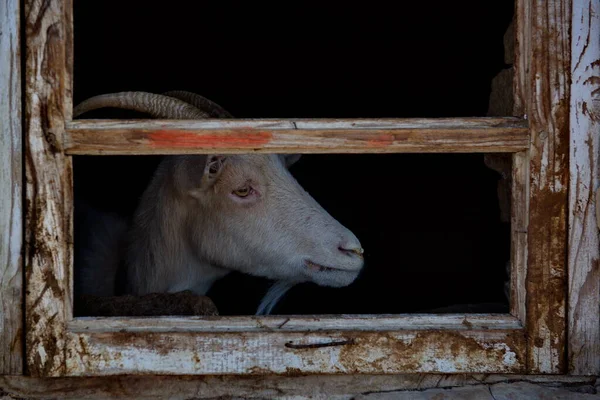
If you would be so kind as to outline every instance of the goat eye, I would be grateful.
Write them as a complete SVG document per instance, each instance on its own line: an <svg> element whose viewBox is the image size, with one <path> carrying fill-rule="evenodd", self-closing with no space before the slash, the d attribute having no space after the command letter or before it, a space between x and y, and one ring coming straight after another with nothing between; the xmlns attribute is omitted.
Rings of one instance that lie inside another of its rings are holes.
<svg viewBox="0 0 600 400"><path fill-rule="evenodd" d="M234 194L239 197L247 197L251 192L251 188L249 187L244 187L233 191Z"/></svg>

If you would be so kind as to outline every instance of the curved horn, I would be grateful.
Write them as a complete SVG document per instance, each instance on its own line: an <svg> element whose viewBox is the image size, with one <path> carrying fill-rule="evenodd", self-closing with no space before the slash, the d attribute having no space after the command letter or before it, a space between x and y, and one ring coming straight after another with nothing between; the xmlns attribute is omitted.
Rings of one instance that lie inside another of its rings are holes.
<svg viewBox="0 0 600 400"><path fill-rule="evenodd" d="M179 119L201 119L210 118L209 114L181 100L172 97L156 94L144 92L121 92L117 93L107 94L92 97L82 102L73 109L74 118L86 112L100 108L111 107L136 111L146 113L156 118Z"/></svg>
<svg viewBox="0 0 600 400"><path fill-rule="evenodd" d="M234 118L231 114L222 107L216 103L202 96L192 92L184 91L169 91L162 94L171 97L176 98L192 105L199 109L209 113L211 117L220 118Z"/></svg>

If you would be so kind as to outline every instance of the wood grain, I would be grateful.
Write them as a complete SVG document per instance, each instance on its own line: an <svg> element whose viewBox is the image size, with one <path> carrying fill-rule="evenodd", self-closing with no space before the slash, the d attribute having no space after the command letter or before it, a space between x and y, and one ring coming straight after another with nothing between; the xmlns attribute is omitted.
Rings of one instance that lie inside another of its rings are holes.
<svg viewBox="0 0 600 400"><path fill-rule="evenodd" d="M142 318L118 317L111 318L91 317L76 318L68 324L68 330L75 333L82 332L167 332L175 330L182 332L278 332L358 331L428 330L439 329L461 331L472 329L479 330L506 330L521 329L522 325L518 319L509 315L481 314L410 314L406 315L329 315L307 316L239 316L233 317L225 316L217 318L211 317L180 317Z"/></svg>
<svg viewBox="0 0 600 400"><path fill-rule="evenodd" d="M422 152L429 153L514 152L526 149L529 143L527 123L519 118L499 118L415 119L339 120L225 120L188 121L151 120L125 121L83 120L70 122L67 129L66 150L68 154L171 154L252 152L275 153L407 153Z"/></svg>
<svg viewBox="0 0 600 400"><path fill-rule="evenodd" d="M530 373L564 373L566 369L566 308L567 200L569 169L569 107L571 2L567 0L520 0L517 5L517 16L519 55L517 59L515 109L527 116L530 124L531 142L529 152L529 199L527 291L526 305L527 309L526 327L529 339L528 366Z"/></svg>
<svg viewBox="0 0 600 400"><path fill-rule="evenodd" d="M525 369L525 336L523 330L480 330L470 329L458 331L438 329L428 330L407 330L397 331L330 331L308 332L281 331L245 332L183 332L176 330L165 332L69 332L68 337L68 353L66 363L66 374L71 376L90 375L155 374L200 374L219 375L226 374L259 375L319 374L412 373L523 373Z"/></svg>
<svg viewBox="0 0 600 400"><path fill-rule="evenodd" d="M405 373L409 372L448 373L484 372L492 373L525 372L525 332L517 319L508 315L368 315L237 317L77 318L68 324L68 350L64 375L75 376L86 375L143 374L238 374L242 375L269 374L325 374Z"/></svg>
<svg viewBox="0 0 600 400"><path fill-rule="evenodd" d="M25 133L26 155L26 240L25 263L27 292L26 299L26 361L29 373L35 376L52 375L65 370L66 322L71 318L72 218L72 171L70 158L65 156L63 150L64 121L71 119L71 47L72 41L70 0L26 0L25 4L26 60L27 71L26 84L26 126Z"/></svg>
<svg viewBox="0 0 600 400"><path fill-rule="evenodd" d="M23 227L22 192L22 185L21 90L20 25L20 2L16 0L0 0L0 93L0 167L0 230L2 237L0 248L0 374L21 374L23 367L23 308L22 231Z"/></svg>
<svg viewBox="0 0 600 400"><path fill-rule="evenodd" d="M511 209L511 243L510 298L511 314L518 318L519 321L526 321L527 310L526 306L527 292L527 288L526 283L527 279L528 235L528 226L529 218L528 214L529 192L529 158L526 152L513 154L512 168Z"/></svg>
<svg viewBox="0 0 600 400"><path fill-rule="evenodd" d="M595 216L598 206L594 198L599 189L600 177L600 27L600 4L593 0L573 0L572 49L572 77L570 110L571 132L569 157L570 165L569 209L569 250L568 259L569 281L569 341L568 352L570 373L582 375L598 375L600 371L600 245L599 228Z"/></svg>
<svg viewBox="0 0 600 400"><path fill-rule="evenodd" d="M366 393L379 393L386 399L396 398L394 391L421 390L432 388L442 388L463 387L472 385L521 382L532 382L554 386L563 385L572 387L584 385L592 388L596 379L588 377L512 375L464 374L398 374L394 375L339 375L303 376L299 375L285 376L250 376L242 378L238 376L129 376L50 378L43 379L20 376L0 376L0 392L5 392L17 398L40 399L60 399L95 400L118 399L138 400L183 399L245 399L249 398L264 399L280 398L301 399L305 398L347 400ZM452 392L444 392L433 399L447 399ZM423 399L421 392L413 394L415 399ZM451 397L457 399L463 397Z"/></svg>

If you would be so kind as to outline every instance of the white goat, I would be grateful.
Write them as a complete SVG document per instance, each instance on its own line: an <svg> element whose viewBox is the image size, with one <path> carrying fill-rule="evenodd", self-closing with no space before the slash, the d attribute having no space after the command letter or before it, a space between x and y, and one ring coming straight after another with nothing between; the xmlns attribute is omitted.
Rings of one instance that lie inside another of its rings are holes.
<svg viewBox="0 0 600 400"><path fill-rule="evenodd" d="M127 293L141 295L154 292L174 292L189 290L202 295L218 280L233 270L276 280L261 302L256 314L268 314L287 290L297 283L310 282L325 286L340 287L348 285L356 279L363 265L363 250L356 236L332 217L301 187L288 171L288 167L298 159L298 155L247 154L243 155L185 155L165 157L141 199L130 228L126 232L125 264L127 271ZM139 92L125 92L94 97L85 101L75 108L74 115L102 107L116 107L144 112L159 118L181 118L190 119L231 116L219 106L200 96L186 92L167 92L168 96ZM97 286L109 276L114 280L118 266L118 232L95 232L97 239L92 243L97 254L85 258L87 263L82 267L80 289L83 294L113 295L114 285ZM115 230L123 232L122 224L114 222ZM113 253L105 251L108 246Z"/></svg>

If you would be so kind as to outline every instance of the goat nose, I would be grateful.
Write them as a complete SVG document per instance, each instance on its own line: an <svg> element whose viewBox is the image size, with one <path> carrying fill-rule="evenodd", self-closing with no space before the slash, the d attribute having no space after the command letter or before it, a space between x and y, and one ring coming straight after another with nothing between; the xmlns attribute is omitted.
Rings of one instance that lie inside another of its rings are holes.
<svg viewBox="0 0 600 400"><path fill-rule="evenodd" d="M363 258L364 251L357 239L353 240L345 240L341 242L338 246L339 251L345 254L350 255L355 255L361 258Z"/></svg>

